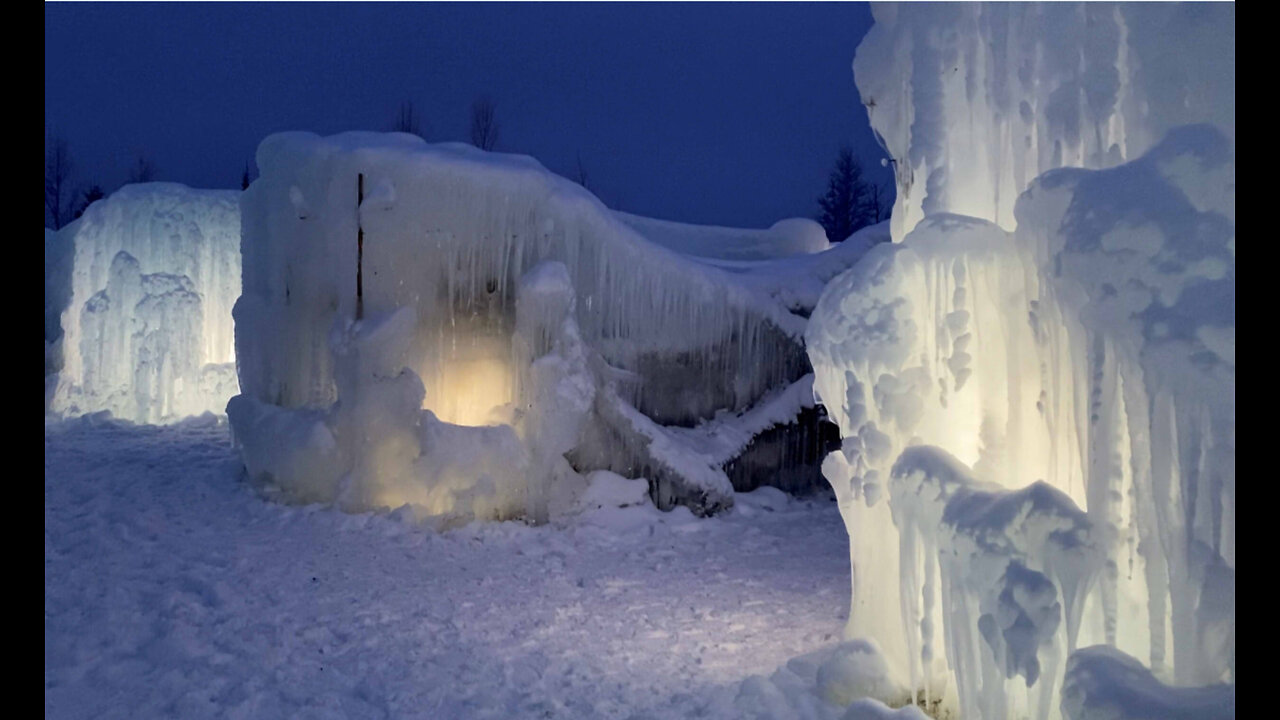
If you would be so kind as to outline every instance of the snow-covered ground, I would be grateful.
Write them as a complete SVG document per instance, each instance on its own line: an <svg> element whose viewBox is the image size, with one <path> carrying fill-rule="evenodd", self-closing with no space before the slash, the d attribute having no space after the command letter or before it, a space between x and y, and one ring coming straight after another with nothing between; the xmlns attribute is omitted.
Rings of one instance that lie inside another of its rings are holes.
<svg viewBox="0 0 1280 720"><path fill-rule="evenodd" d="M596 511L567 528L490 522L441 534L407 524L393 515L351 515L316 507L289 507L263 499L248 488L225 424L208 418L167 427L135 426L87 417L45 427L45 717L588 718L730 717L742 680L839 640L849 585L844 529L834 501L791 501L769 487L739 498L732 512L697 521L683 508L662 514L648 506Z"/></svg>

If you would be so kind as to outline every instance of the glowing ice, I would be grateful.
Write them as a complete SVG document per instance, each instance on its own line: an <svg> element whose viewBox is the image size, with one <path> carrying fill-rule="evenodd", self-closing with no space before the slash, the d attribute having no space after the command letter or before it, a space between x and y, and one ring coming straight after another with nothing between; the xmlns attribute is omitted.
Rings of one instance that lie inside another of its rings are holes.
<svg viewBox="0 0 1280 720"><path fill-rule="evenodd" d="M808 393L782 390L806 379L802 334L822 280L854 261L865 245L825 251L810 220L784 221L765 231L700 228L612 213L581 187L548 172L530 158L485 153L464 145L428 145L406 134L351 133L325 138L306 133L283 133L263 140L257 158L262 175L243 195L244 294L235 306L237 358L243 394L228 411L255 478L310 498L317 485L307 478L280 476L316 465L298 454L323 451L315 432L305 431L318 413L336 438L342 478L333 488L361 488L350 507L387 507L406 502L426 516L523 517L542 522L566 505L564 487L587 488L578 472L602 469L649 480L658 507L684 504L700 515L731 506L734 489L723 467L759 432L794 421L798 412L813 405ZM483 454L483 444L509 432L523 454L510 460L524 469L510 477L490 472L488 481L429 502L424 494L443 481L404 467L433 464L423 436L416 445L406 438L428 426ZM401 383L401 396L421 396L413 413L407 407L369 440L353 438L381 420L372 413L343 434L336 425L367 384ZM296 409L299 428L282 433L298 445L262 448L249 437ZM338 375L349 351L377 354L384 360L346 385ZM483 508L446 499L488 497ZM691 243L697 258L668 249ZM398 329L376 331L386 339L361 339L388 323ZM395 354L373 349L395 339ZM351 324L360 307L366 320Z"/></svg>
<svg viewBox="0 0 1280 720"><path fill-rule="evenodd" d="M193 190L170 182L127 186L89 207L83 216L45 241L58 247L46 269L46 339L50 338L50 319L60 312L61 344L46 348L47 365L61 368L50 409L62 415L110 410L115 416L139 422L166 422L207 411L222 413L227 399L236 392L231 307L240 293L239 218L237 192Z"/></svg>
<svg viewBox="0 0 1280 720"><path fill-rule="evenodd" d="M897 194L891 222L895 241L900 241L924 216L944 212L987 219L1006 229L1014 229L1014 202L1033 179L1056 167L1104 168L1140 156L1157 143L1169 129L1186 123L1213 122L1234 142L1234 8L1201 3L873 3L874 25L858 46L852 69L872 126L892 156L897 177Z"/></svg>
<svg viewBox="0 0 1280 720"><path fill-rule="evenodd" d="M876 7L877 23L858 50L854 73L872 121L896 162L899 187L892 227L897 244L878 247L826 287L806 334L817 393L841 428L844 446L823 463L850 531L853 596L847 635L876 638L893 670L928 699L940 670L954 675L950 700L964 717L1056 717L1067 657L1079 645L1104 643L1146 660L1157 677L1186 686L1234 680L1234 14L1230 6L916 5ZM1160 42L1161 35L1196 38L1186 53Z"/></svg>

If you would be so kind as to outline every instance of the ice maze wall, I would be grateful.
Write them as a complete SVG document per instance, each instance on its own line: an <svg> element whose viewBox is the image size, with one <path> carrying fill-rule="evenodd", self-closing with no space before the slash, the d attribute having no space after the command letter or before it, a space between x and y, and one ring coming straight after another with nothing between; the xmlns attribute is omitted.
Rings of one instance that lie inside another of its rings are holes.
<svg viewBox="0 0 1280 720"><path fill-rule="evenodd" d="M46 239L46 258L52 243L56 263L46 262L46 367L59 369L48 410L63 416L108 411L117 417L141 423L162 423L205 412L223 413L228 399L237 392L231 310L240 292L240 220L237 191L195 190L170 182L129 185L90 206L80 218ZM48 345L53 317L59 318L61 337Z"/></svg>
<svg viewBox="0 0 1280 720"><path fill-rule="evenodd" d="M649 242L582 188L547 171L530 158L484 153L464 145L431 145L402 134L351 133L325 138L306 133L284 133L264 139L256 157L262 175L243 195L244 291L234 310L241 396L228 411L253 475L291 496L364 497L350 507L398 507L403 501L428 518L545 516L555 482L576 482L566 452L581 469L603 468L650 480L658 504L685 503L701 514L732 504L732 487L720 460L681 444L671 428L695 426L721 411L742 412L771 389L788 385L807 372L801 341L806 320L766 294L751 291L724 271ZM470 429L514 434L512 466L532 466L537 484L495 475L473 487L450 486L453 500L424 500L442 481L430 477L427 441L444 428L461 438ZM339 367L352 353L377 354L380 365L361 362L347 393L409 373L421 387L420 406L395 418L406 445L393 453L354 423L346 436L337 429L348 404ZM325 425L294 434L301 445L285 453L253 446L257 427L289 417ZM340 478L318 485L298 474L325 445L332 432ZM382 484L366 459L376 455L397 491L342 490ZM579 408L583 414L553 422L552 407Z"/></svg>
<svg viewBox="0 0 1280 720"><path fill-rule="evenodd" d="M875 8L877 24L858 51L854 74L874 125L900 166L894 244L877 247L826 287L806 331L816 393L841 429L843 447L824 460L824 474L835 490L850 537L852 597L846 636L873 638L920 702L944 697L961 718L1070 717L1093 700L1061 695L1073 651L1099 644L1140 660L1156 681L1182 686L1234 683L1235 358L1234 354L1235 186L1233 98L1220 95L1234 82L1234 67L1214 59L1195 69L1141 32L1219 33L1191 41L1189 53L1234 47L1231 7L923 4ZM1090 83L1105 76L1115 93L1097 93ZM1015 130L1031 140L1011 143Z"/></svg>

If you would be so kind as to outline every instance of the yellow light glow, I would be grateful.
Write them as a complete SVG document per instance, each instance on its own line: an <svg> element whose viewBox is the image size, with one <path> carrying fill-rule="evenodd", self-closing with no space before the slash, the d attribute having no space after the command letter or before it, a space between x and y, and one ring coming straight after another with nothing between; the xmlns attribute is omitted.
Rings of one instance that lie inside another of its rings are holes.
<svg viewBox="0 0 1280 720"><path fill-rule="evenodd" d="M420 373L427 388L422 407L432 411L442 421L458 425L479 426L493 424L492 416L495 410L512 402L514 398L514 380L511 365L510 340L504 336L482 335L459 339L439 361L434 364L434 371L427 369Z"/></svg>

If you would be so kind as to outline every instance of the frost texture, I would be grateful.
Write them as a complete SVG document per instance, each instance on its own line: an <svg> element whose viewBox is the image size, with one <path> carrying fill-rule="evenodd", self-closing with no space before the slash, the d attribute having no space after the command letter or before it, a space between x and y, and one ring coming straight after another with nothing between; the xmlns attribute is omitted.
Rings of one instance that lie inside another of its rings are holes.
<svg viewBox="0 0 1280 720"><path fill-rule="evenodd" d="M1183 686L1234 681L1235 323L1233 11L1229 6L919 5L876 7L877 24L858 51L855 73L874 125L898 163L898 203L892 224L896 244L879 246L825 288L806 333L817 395L840 426L844 445L823 463L850 533L853 596L846 636L876 638L892 668L925 700L936 698L935 669L942 663L955 679L949 702L962 717L1057 717L1067 657L1079 646L1103 643L1145 660L1157 678ZM1183 57L1155 37L1195 21L1200 26L1170 36L1196 37Z"/></svg>
<svg viewBox="0 0 1280 720"><path fill-rule="evenodd" d="M119 418L148 423L168 422L209 411L220 414L236 389L231 309L240 292L239 215L236 192L193 190L175 183L130 185L88 208L82 217L46 240L46 370L60 370L49 410L66 416L107 410ZM60 314L57 328L51 323Z"/></svg>

